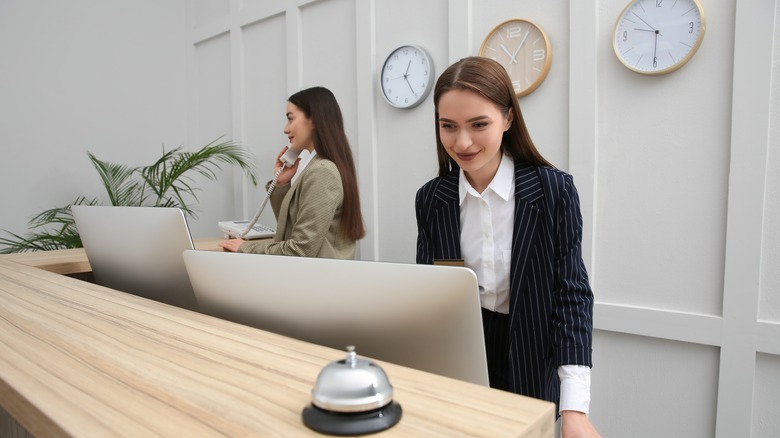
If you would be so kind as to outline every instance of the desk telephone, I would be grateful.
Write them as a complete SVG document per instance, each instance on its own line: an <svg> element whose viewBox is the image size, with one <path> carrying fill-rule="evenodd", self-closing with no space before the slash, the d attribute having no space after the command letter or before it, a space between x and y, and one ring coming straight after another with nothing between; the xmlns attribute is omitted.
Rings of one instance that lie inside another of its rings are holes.
<svg viewBox="0 0 780 438"><path fill-rule="evenodd" d="M256 223L265 207L272 193L276 186L278 177L285 167L292 167L295 163L300 152L289 147L280 158L283 164L275 173L267 191L265 198L251 221L244 220L226 221L222 221L218 222L218 226L223 233L229 238L240 238L248 240L270 237L275 235L275 229L268 226Z"/></svg>

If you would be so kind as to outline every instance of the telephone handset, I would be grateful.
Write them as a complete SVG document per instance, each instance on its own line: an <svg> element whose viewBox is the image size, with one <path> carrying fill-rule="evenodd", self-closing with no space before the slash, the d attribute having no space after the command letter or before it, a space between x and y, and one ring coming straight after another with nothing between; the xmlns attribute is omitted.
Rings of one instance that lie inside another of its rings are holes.
<svg viewBox="0 0 780 438"><path fill-rule="evenodd" d="M292 167L300 154L301 151L297 151L289 147L286 151L280 158L285 167Z"/></svg>
<svg viewBox="0 0 780 438"><path fill-rule="evenodd" d="M284 169L286 167L293 167L301 151L297 151L288 146L286 152L280 157L280 161L284 164L275 173L271 182L269 185L265 198L252 220L238 237L243 239L250 232L258 220L276 186L278 177Z"/></svg>

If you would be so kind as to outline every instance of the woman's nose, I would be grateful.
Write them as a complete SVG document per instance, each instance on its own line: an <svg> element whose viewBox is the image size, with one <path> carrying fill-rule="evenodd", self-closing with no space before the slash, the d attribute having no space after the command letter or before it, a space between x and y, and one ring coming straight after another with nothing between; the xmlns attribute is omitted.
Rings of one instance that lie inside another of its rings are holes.
<svg viewBox="0 0 780 438"><path fill-rule="evenodd" d="M455 137L455 141L452 147L459 150L467 149L472 143L471 137L467 130L460 130Z"/></svg>

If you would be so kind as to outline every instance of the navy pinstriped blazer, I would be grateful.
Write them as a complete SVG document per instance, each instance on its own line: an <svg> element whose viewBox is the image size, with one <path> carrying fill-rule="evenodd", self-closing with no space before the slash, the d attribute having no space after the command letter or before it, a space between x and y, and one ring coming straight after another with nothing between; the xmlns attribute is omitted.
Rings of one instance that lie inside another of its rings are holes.
<svg viewBox="0 0 780 438"><path fill-rule="evenodd" d="M556 169L534 166L515 161L515 213L510 272L510 326L509 383L513 392L558 403L560 395L560 384L557 373L557 366L568 364L592 366L592 324L593 296L581 254L582 220L577 192L570 175ZM418 190L415 204L418 228L417 264L432 264L435 259L462 259L460 246L459 173L457 169L447 175L431 180Z"/></svg>

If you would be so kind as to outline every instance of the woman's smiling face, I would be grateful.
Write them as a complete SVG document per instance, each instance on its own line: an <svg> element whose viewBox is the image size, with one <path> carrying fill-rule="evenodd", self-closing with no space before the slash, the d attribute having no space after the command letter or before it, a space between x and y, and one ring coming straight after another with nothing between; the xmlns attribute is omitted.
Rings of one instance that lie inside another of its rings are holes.
<svg viewBox="0 0 780 438"><path fill-rule="evenodd" d="M438 126L440 139L448 154L466 174L467 178L474 188L481 192L490 183L498 168L501 158L501 147L503 134L511 125L511 115L503 113L501 109L491 101L471 91L453 89L441 95L438 102Z"/></svg>

